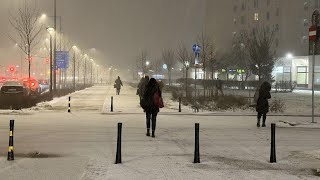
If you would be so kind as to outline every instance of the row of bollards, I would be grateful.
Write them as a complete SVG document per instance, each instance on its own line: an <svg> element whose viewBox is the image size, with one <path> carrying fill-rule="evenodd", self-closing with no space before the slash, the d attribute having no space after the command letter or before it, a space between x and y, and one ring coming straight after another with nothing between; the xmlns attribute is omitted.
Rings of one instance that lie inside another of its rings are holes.
<svg viewBox="0 0 320 180"><path fill-rule="evenodd" d="M199 133L199 123L195 123L195 141L194 158L194 162L192 163L200 163L200 152ZM121 145L122 127L122 123L118 123L118 131L117 144L116 155L116 159L115 164L120 164L122 163L121 154ZM271 125L271 150L270 159L270 163L276 163L276 158L275 139L275 128L276 126L273 122Z"/></svg>

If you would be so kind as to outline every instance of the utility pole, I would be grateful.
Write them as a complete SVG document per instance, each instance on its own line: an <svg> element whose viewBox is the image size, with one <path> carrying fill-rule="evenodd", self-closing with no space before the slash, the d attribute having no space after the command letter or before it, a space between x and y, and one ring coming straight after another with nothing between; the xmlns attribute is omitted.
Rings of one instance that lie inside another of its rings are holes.
<svg viewBox="0 0 320 180"><path fill-rule="evenodd" d="M56 34L57 34L55 31L54 42L54 50L53 55L54 53L53 70L54 68L53 75L54 73L53 82L54 80L53 85L53 91L56 92ZM54 29L56 32L56 22L57 18L56 7L56 0L54 0Z"/></svg>
<svg viewBox="0 0 320 180"><path fill-rule="evenodd" d="M309 41L312 41L312 123L315 123L314 116L314 105L315 107L314 92L315 88L314 87L314 82L315 64L315 55L318 54L318 34L319 16L319 11L315 10L312 15L312 25L309 30Z"/></svg>
<svg viewBox="0 0 320 180"><path fill-rule="evenodd" d="M75 82L75 75L76 71L75 73L76 63L76 53L75 49L72 50L74 50L73 65L73 91L77 90L76 89Z"/></svg>

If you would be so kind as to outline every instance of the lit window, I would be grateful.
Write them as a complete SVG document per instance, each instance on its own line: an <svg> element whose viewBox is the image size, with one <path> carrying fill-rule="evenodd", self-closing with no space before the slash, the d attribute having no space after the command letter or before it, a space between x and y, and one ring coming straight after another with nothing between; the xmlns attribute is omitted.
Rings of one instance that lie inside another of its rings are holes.
<svg viewBox="0 0 320 180"><path fill-rule="evenodd" d="M259 20L259 14L258 13L254 13L254 20L257 21Z"/></svg>

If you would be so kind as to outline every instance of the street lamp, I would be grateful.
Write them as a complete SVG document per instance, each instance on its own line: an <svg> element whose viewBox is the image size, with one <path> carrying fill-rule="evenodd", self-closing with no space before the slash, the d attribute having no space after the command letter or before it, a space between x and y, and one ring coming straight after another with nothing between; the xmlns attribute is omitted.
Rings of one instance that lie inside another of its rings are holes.
<svg viewBox="0 0 320 180"><path fill-rule="evenodd" d="M53 55L52 50L52 35L54 32L54 28L50 27L47 27L46 30L48 31L50 38L50 59L49 63L50 67L50 85L49 90L51 99L53 97L52 93L53 81L52 70L53 72L53 67L52 60L53 62L52 55Z"/></svg>
<svg viewBox="0 0 320 180"><path fill-rule="evenodd" d="M74 53L73 58L73 91L77 90L76 89L75 80L75 76L76 72L75 71L76 67L75 63L76 65L76 53L77 47L75 46L72 47Z"/></svg>
<svg viewBox="0 0 320 180"><path fill-rule="evenodd" d="M286 56L286 58L291 59L293 58L293 55L290 53L289 52Z"/></svg>
<svg viewBox="0 0 320 180"><path fill-rule="evenodd" d="M94 61L91 57L90 62L91 60L91 86L93 82L93 67Z"/></svg>
<svg viewBox="0 0 320 180"><path fill-rule="evenodd" d="M84 70L84 89L86 86L86 59L88 56L86 53L84 56L84 67L85 65Z"/></svg>
<svg viewBox="0 0 320 180"><path fill-rule="evenodd" d="M189 61L185 61L186 75L185 85L186 87L186 97L188 97L188 72L190 64L190 62Z"/></svg>

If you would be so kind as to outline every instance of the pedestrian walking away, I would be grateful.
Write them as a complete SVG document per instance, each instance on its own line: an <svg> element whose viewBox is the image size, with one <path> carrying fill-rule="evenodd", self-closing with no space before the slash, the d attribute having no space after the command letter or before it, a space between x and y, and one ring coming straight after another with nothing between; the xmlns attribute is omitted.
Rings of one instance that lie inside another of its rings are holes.
<svg viewBox="0 0 320 180"><path fill-rule="evenodd" d="M155 135L156 125L157 117L159 110L159 108L162 108L163 106L162 94L157 81L153 78L151 78L147 85L143 95L143 97L140 103L141 107L145 110L146 114L146 121L147 131L146 135L149 136L150 136L150 120L152 123L152 136L154 139Z"/></svg>
<svg viewBox="0 0 320 180"><path fill-rule="evenodd" d="M222 88L223 88L222 79L221 81L218 77L217 79L216 84L216 94L215 92L216 96L218 96L218 92L220 91L223 97L224 95Z"/></svg>
<svg viewBox="0 0 320 180"><path fill-rule="evenodd" d="M269 106L268 99L272 98L271 97L270 90L271 92L271 84L268 82L263 82L260 87L258 91L259 94L255 96L258 96L257 105L256 103L257 119L257 127L260 127L260 123L261 117L263 118L262 125L262 127L266 127L265 123L266 123L267 114L269 111Z"/></svg>
<svg viewBox="0 0 320 180"><path fill-rule="evenodd" d="M149 81L149 76L146 76L140 80L138 87L137 93L139 96L141 102L142 97L143 99L144 92Z"/></svg>
<svg viewBox="0 0 320 180"><path fill-rule="evenodd" d="M116 95L120 95L120 90L122 85L123 86L122 82L119 76L118 77L115 81L114 88L116 88Z"/></svg>

